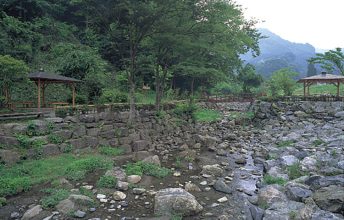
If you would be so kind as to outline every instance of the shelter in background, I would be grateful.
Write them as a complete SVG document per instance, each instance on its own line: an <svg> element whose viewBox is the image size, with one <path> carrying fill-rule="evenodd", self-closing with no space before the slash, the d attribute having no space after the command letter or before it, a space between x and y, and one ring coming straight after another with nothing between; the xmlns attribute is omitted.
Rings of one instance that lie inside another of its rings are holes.
<svg viewBox="0 0 344 220"><path fill-rule="evenodd" d="M340 90L340 83L344 83L344 76L338 75L329 74L325 72L322 72L321 74L308 77L300 79L298 82L299 83L303 83L304 87L304 96L308 96L310 95L309 91L309 87L314 84L319 83L323 83L332 84L336 86L337 88L337 95L339 98Z"/></svg>
<svg viewBox="0 0 344 220"><path fill-rule="evenodd" d="M75 84L82 81L73 78L61 76L61 75L47 73L45 72L35 72L29 74L28 78L36 83L38 91L37 94L37 105L38 111L40 111L41 105L41 95L42 97L42 102L44 107L45 105L45 91L46 87L50 84L58 84L60 83L70 85L72 89L72 104L74 108L75 106L75 99L76 93L75 88Z"/></svg>

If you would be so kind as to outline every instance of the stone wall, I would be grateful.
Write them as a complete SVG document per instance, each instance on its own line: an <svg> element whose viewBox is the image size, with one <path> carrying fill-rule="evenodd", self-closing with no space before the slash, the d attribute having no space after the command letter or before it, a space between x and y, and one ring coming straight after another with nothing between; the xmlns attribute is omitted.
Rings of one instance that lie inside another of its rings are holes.
<svg viewBox="0 0 344 220"><path fill-rule="evenodd" d="M81 151L103 145L123 148L127 153L139 151L153 151L157 149L163 149L163 145L169 142L169 146L183 144L186 139L191 140L190 135L192 132L192 123L189 123L188 119L184 120L173 118L169 113L163 116L157 117L155 111L142 109L138 111L134 122L128 125L129 111L106 111L99 113L81 114L74 116L68 116L64 118L50 118L28 121L30 122L20 122L0 124L0 162L4 163L13 163L21 159L37 157L37 154L42 157L60 154L71 149L75 151ZM39 143L38 146L24 146L26 141L31 143ZM56 143L56 137L61 143Z"/></svg>
<svg viewBox="0 0 344 220"><path fill-rule="evenodd" d="M339 118L344 117L344 102L319 102L309 101L287 102L265 102L257 101L252 105L252 109L255 113L257 120L272 119L292 121L301 118L311 118L327 120L331 120L335 118Z"/></svg>

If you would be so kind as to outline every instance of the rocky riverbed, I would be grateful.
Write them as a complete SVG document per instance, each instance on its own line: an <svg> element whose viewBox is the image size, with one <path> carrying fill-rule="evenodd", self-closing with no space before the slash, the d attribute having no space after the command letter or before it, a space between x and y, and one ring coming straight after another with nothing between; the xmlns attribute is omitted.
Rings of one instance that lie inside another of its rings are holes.
<svg viewBox="0 0 344 220"><path fill-rule="evenodd" d="M187 135L183 134L184 140L177 132L172 136L162 138L151 150L139 152L113 158L116 164L104 174L114 176L119 180L116 187L111 189L103 189L96 186L96 180L104 173L95 173L89 176L82 182L72 182L62 178L61 180L71 193L69 197L59 202L54 208L42 209L40 188L49 186L40 186L28 192L9 198L6 206L0 208L0 219L75 219L79 218L96 220L101 219L215 219L224 220L250 219L254 220L303 219L321 220L330 219L344 219L344 161L343 148L344 138L343 105L339 103L256 103L252 105L248 104L219 104L215 107L221 110L225 116L222 121L203 124L196 124L192 132ZM161 179L145 175L139 176L126 175L122 165L129 161L137 161L145 160L171 169L171 175ZM254 121L239 120L230 116L233 110L246 111L250 114L255 113ZM92 192L88 195L79 195L80 188L87 188Z"/></svg>

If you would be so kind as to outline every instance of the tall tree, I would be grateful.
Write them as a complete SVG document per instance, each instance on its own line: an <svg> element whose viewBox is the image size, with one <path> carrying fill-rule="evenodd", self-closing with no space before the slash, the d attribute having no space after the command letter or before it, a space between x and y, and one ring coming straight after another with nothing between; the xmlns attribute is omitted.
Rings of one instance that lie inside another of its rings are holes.
<svg viewBox="0 0 344 220"><path fill-rule="evenodd" d="M307 69L307 77L313 76L316 75L317 71L315 65L313 63L309 63Z"/></svg>
<svg viewBox="0 0 344 220"><path fill-rule="evenodd" d="M243 83L242 84L243 92L246 93L251 93L251 88L254 87L259 87L261 84L263 80L261 75L256 74L256 72L254 66L250 64L247 64L241 69L238 76L238 80Z"/></svg>
<svg viewBox="0 0 344 220"><path fill-rule="evenodd" d="M331 72L337 69L341 75L344 75L344 52L341 48L337 48L334 50L330 50L322 54L321 53L317 53L315 57L309 59L308 61L311 63L316 64L320 64L322 68L326 69L327 71Z"/></svg>

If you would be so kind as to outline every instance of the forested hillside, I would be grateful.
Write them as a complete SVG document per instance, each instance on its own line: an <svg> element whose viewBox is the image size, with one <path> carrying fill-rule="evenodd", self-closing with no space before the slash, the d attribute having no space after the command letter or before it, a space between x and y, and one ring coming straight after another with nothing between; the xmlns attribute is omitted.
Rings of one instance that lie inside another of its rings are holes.
<svg viewBox="0 0 344 220"><path fill-rule="evenodd" d="M0 2L0 60L7 56L24 61L31 71L43 70L84 81L78 88L77 103L115 102L127 100L127 93L132 103L138 101L141 88L145 86L156 91L157 104L165 94L179 94L183 91L191 94L195 91L203 91L220 81L237 80L236 76L242 68L240 55L252 50L257 54L260 35L254 27L255 22L245 20L240 7L231 1L218 0L212 1L186 0L147 0L143 1L129 0L8 0ZM27 99L35 96L33 84L25 81L26 72L14 80L17 84L22 79L21 84L12 88L12 99ZM49 100L70 98L69 91L52 86L47 93Z"/></svg>
<svg viewBox="0 0 344 220"><path fill-rule="evenodd" d="M256 67L257 72L261 74L266 78L270 77L273 72L283 68L291 67L295 71L300 73L299 77L303 77L307 75L308 59L314 56L316 52L314 47L309 44L294 43L286 40L266 29L258 29L264 38L259 41L259 46L261 50L261 56L253 57L249 53L242 58Z"/></svg>

